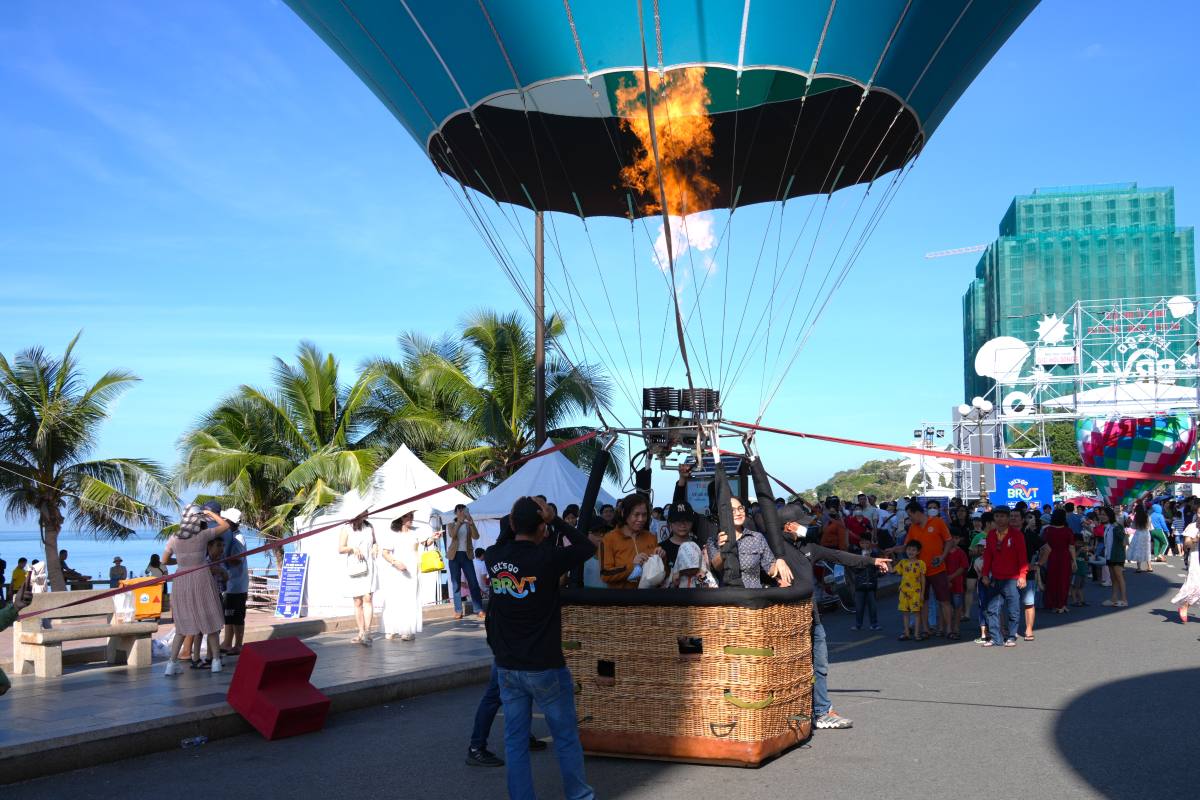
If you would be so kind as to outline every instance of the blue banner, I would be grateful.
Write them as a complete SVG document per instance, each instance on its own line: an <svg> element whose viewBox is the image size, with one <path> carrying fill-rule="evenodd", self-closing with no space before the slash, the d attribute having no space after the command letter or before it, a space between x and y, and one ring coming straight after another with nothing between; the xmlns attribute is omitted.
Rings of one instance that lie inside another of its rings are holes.
<svg viewBox="0 0 1200 800"><path fill-rule="evenodd" d="M1018 466L995 465L995 485L989 496L993 506L1002 505L1013 506L1018 502L1023 501L1031 507L1053 502L1053 472ZM1036 457L1022 460L1031 462L1050 463L1050 457Z"/></svg>
<svg viewBox="0 0 1200 800"><path fill-rule="evenodd" d="M285 553L281 570L279 592L275 616L287 619L294 619L303 616L304 590L306 581L309 555L305 553Z"/></svg>

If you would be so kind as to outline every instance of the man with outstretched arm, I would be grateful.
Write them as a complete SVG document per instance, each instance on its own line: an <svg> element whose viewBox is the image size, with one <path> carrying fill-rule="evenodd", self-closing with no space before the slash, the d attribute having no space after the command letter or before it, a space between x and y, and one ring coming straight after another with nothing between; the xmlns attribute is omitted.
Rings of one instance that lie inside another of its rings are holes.
<svg viewBox="0 0 1200 800"><path fill-rule="evenodd" d="M806 527L800 522L805 513L796 505L788 505L779 511L784 534L784 559L791 569L793 586L810 589L814 586L813 561L827 560L849 567L874 567L885 573L890 570L891 559L857 555L844 551L827 548L805 540ZM812 645L814 677L813 694L813 718L816 729L844 729L852 727L852 721L839 715L832 708L827 689L829 662L825 630L820 620L817 604L812 602Z"/></svg>

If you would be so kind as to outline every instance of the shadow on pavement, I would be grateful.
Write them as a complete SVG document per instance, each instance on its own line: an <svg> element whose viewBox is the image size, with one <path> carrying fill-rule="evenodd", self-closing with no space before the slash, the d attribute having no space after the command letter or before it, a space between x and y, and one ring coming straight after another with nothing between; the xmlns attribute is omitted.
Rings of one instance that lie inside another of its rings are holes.
<svg viewBox="0 0 1200 800"><path fill-rule="evenodd" d="M1177 795L1194 783L1195 763L1174 746L1188 740L1169 741L1192 729L1197 708L1194 691L1200 676L1200 668L1146 674L1099 686L1076 698L1060 714L1054 730L1055 742L1065 761L1098 792L1109 798L1119 799ZM1190 636L1180 646L1195 646Z"/></svg>

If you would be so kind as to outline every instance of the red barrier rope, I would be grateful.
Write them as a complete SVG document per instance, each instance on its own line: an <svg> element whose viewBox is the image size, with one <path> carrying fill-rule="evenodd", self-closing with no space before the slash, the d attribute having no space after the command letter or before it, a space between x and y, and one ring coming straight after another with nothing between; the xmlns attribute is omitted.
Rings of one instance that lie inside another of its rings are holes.
<svg viewBox="0 0 1200 800"><path fill-rule="evenodd" d="M728 424L747 429L871 449L987 464L1015 466L1046 471L1136 479L1160 482L1169 479L1174 482L1200 483L1200 476L1165 475L1145 472L1068 465L958 453L850 439L781 429L730 420Z"/></svg>
<svg viewBox="0 0 1200 800"><path fill-rule="evenodd" d="M330 530L358 518L364 518L405 505L482 478L498 470L497 466L456 481L389 504L376 509L369 509L349 519L335 521L303 533L280 539L246 551L240 555L226 557L216 561L185 569L148 581L142 581L134 585L109 590L104 593L73 601L48 609L19 615L17 620L24 620L73 606L100 600L152 586L166 583L180 576L208 569L213 566L248 557L270 550L280 549L287 544ZM583 443L597 436L601 431L594 431L517 459L507 466L514 466Z"/></svg>

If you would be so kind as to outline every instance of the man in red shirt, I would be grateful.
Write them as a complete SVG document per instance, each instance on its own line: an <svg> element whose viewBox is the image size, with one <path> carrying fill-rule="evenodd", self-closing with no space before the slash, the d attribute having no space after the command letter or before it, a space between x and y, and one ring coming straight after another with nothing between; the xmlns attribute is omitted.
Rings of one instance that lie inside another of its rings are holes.
<svg viewBox="0 0 1200 800"><path fill-rule="evenodd" d="M983 566L980 579L985 586L991 587L993 595L987 606L988 629L991 637L983 646L988 647L996 646L1015 647L1021 609L1021 591L1025 588L1028 565L1024 536L1019 528L1010 526L1010 509L1006 506L998 506L993 509L995 529L988 533L983 556ZM1006 635L1002 637L1000 619L1001 605L1005 606L1007 620Z"/></svg>
<svg viewBox="0 0 1200 800"><path fill-rule="evenodd" d="M873 527L872 523L865 513L865 508L861 505L856 504L852 509L851 515L847 517L844 524L848 531L848 542L850 547L857 547L863 535L871 532Z"/></svg>

